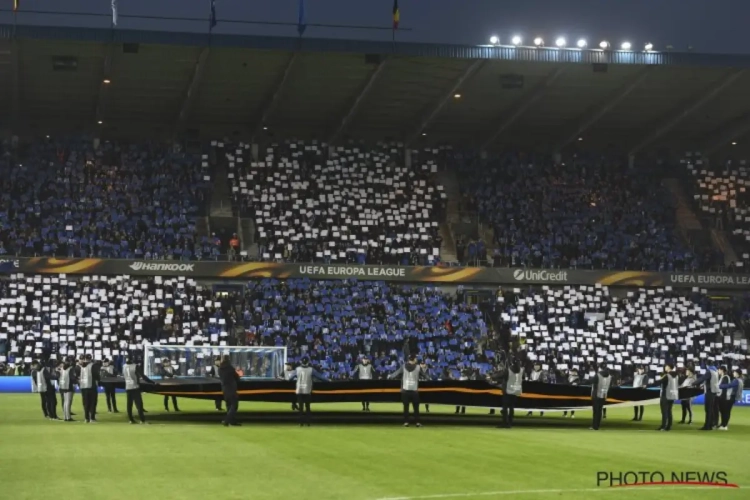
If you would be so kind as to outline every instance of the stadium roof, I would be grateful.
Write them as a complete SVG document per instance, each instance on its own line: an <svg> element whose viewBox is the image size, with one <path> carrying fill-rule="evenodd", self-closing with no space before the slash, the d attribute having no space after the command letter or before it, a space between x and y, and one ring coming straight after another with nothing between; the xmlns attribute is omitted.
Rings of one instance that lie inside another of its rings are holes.
<svg viewBox="0 0 750 500"><path fill-rule="evenodd" d="M373 140L389 138L415 144L425 141L499 149L503 147L556 150L581 142L589 148L640 152L655 148L685 148L715 151L750 134L750 98L745 90L750 84L750 56L461 46L225 35L209 35L102 29L0 25L0 92L10 97L0 101L0 117L9 117L22 131L37 134L96 129L98 120L109 134L165 136L190 129L205 137L236 134L243 138L259 134L327 140L351 138Z"/></svg>

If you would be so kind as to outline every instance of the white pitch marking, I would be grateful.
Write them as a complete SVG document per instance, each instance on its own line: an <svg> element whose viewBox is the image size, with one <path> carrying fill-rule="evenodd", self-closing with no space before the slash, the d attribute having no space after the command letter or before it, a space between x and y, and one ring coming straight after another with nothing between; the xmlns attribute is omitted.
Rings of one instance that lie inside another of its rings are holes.
<svg viewBox="0 0 750 500"><path fill-rule="evenodd" d="M705 489L709 486L677 486L644 486L628 488L611 488L607 487L597 488L562 489L522 490L512 490L483 492L463 493L439 494L420 496L384 497L376 500L423 500L488 496L524 495L527 494L549 494L572 493L588 492L637 491L646 489L651 490L680 489L680 490L693 489Z"/></svg>

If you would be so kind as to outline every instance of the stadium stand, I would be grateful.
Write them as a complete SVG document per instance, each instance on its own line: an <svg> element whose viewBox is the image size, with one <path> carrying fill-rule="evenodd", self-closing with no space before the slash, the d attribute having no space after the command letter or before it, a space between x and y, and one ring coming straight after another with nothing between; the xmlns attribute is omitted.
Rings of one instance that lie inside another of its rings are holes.
<svg viewBox="0 0 750 500"><path fill-rule="evenodd" d="M458 303L455 297L431 287L394 285L380 282L289 280L285 282L272 279L248 282L242 294L215 293L185 278L138 280L122 276L109 278L88 276L75 280L58 277L26 277L15 274L11 279L0 282L0 295L6 319L0 327L0 359L15 367L25 359L54 359L93 351L97 358L117 358L139 348L144 342L176 345L266 345L287 346L290 361L295 361L305 355L312 359L334 380L345 379L361 354L370 356L378 373L384 375L397 368L404 340L410 339L438 373L447 377L469 368L485 373L491 365L475 349L488 335L482 312L476 306Z"/></svg>
<svg viewBox="0 0 750 500"><path fill-rule="evenodd" d="M695 292L689 298L667 289L630 291L626 300L614 300L606 287L570 287L523 292L518 290L501 293L496 322L489 328L479 306L464 303L460 297L431 287L389 284L384 282L292 280L282 281L270 279L248 282L240 293L215 292L187 278L83 277L79 279L15 275L0 283L3 319L0 325L0 361L22 371L31 359L56 359L85 352L119 361L127 351L139 350L144 342L174 345L237 345L286 346L292 363L307 355L333 380L347 379L360 356L369 355L380 378L397 368L405 340L429 363L433 378L457 378L468 373L479 378L491 370L504 334L519 345L528 363L541 362L544 369L557 374L576 367L583 373L590 370L593 362L607 362L615 370L627 375L636 364L645 364L655 373L668 359L687 366L711 358L746 366L747 339L734 335L735 323L711 312L705 296Z"/></svg>
<svg viewBox="0 0 750 500"><path fill-rule="evenodd" d="M750 191L750 168L744 159L737 162L729 161L719 167L709 166L699 155L690 153L681 162L686 165L687 171L694 185L694 198L699 210L713 222L716 228L727 231L731 236L738 259L731 268L734 272L750 273Z"/></svg>
<svg viewBox="0 0 750 500"><path fill-rule="evenodd" d="M675 234L674 209L669 202L669 196L658 188L660 180L647 170L634 171L615 162L574 160L558 164L546 159L530 160L515 158L476 163L462 171L464 200L477 210L483 222L491 226L495 235L493 259L494 266L511 267L649 270L654 271L695 271L707 267L703 257L686 248ZM469 260L484 247L484 243L476 241L474 249L467 250Z"/></svg>
<svg viewBox="0 0 750 500"><path fill-rule="evenodd" d="M210 184L205 180L198 157L159 145L100 142L96 139L78 138L64 141L43 140L31 143L26 154L5 154L0 164L0 254L23 256L42 256L165 259L198 259L215 257L215 248L207 238L197 238L194 217L203 211Z"/></svg>
<svg viewBox="0 0 750 500"><path fill-rule="evenodd" d="M258 251L257 260L373 264L432 265L439 262L441 239L438 233L439 223L443 216L446 197L441 186L435 184L430 176L437 171L437 166L431 159L410 168L403 166L403 156L396 145L381 144L374 148L361 145L338 146L334 149L317 142L288 141L270 145L258 162L251 159L248 144L236 145L215 141L215 157L227 163L236 214L254 218Z"/></svg>
<svg viewBox="0 0 750 500"><path fill-rule="evenodd" d="M583 374L592 374L597 363L605 363L616 372L628 377L637 365L643 365L652 376L668 362L676 363L677 367L702 366L708 360L718 360L730 366L747 366L747 340L738 324L721 314L712 312L710 302L705 295L696 290L688 294L676 292L669 287L656 289L640 289L628 292L626 297L618 298L611 296L608 287L598 285L557 288L544 287L540 290L502 295L501 321L510 325L510 335L525 353L528 361L542 365L542 369L554 373L562 373L574 369Z"/></svg>

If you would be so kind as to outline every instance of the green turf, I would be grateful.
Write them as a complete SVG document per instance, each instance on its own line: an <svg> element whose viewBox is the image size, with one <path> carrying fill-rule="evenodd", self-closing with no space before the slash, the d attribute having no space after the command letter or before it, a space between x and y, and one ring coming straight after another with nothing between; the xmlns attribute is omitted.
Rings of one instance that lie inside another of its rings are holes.
<svg viewBox="0 0 750 500"><path fill-rule="evenodd" d="M19 500L28 498L147 499L233 499L375 500L387 498L456 498L464 500L501 498L546 499L618 498L657 499L750 499L750 409L735 408L730 432L698 432L695 422L691 427L676 425L672 433L656 433L658 407L646 407L646 421L615 430L606 428L631 417L631 409L611 410L601 432L588 431L591 412L579 412L576 420L563 420L559 414L543 416L544 427L523 426L506 431L492 427L430 426L406 429L396 425L317 426L302 428L289 424L255 424L229 429L216 424L190 423L186 420L146 426L128 425L125 415L100 413L98 425L46 421L42 418L37 395L0 395L0 498ZM598 470L625 471L727 471L729 481L743 486L739 489L690 489L596 488L596 474ZM212 402L183 400L180 407L188 413L212 411ZM288 409L288 405L242 403L245 409ZM162 405L159 397L145 396L146 406L154 416ZM359 409L359 405L317 405L319 409ZM373 410L398 410L395 405L373 404ZM432 411L450 412L453 408L432 406ZM695 421L702 421L702 410L696 409ZM73 410L81 413L79 396ZM560 422L560 426L549 426L550 421ZM99 409L105 404L100 396Z"/></svg>

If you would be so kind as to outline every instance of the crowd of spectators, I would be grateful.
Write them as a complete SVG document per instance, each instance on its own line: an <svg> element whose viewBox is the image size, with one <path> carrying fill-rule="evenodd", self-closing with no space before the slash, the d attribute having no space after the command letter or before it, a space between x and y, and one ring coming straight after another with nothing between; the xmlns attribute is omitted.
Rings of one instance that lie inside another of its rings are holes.
<svg viewBox="0 0 750 500"><path fill-rule="evenodd" d="M85 277L75 280L60 276L50 277L14 275L11 279L0 282L0 361L15 370L25 370L33 359L57 359L72 355L91 354L96 359L110 358L121 359L129 351L140 351L144 343L163 345L217 346L230 345L286 346L291 362L308 355L332 380L348 378L353 366L363 354L371 357L377 373L383 376L397 368L404 341L408 340L428 359L436 373L452 376L465 369L486 372L491 365L476 351L480 342L487 342L488 330L478 306L458 303L455 297L432 287L397 285L380 282L292 280L282 281L269 279L249 282L239 291L229 293L213 291L185 278L157 278L142 280L125 277Z"/></svg>
<svg viewBox="0 0 750 500"><path fill-rule="evenodd" d="M712 311L711 303L703 291L696 289L689 293L675 291L670 287L632 291L619 298L611 296L608 287L598 285L557 288L544 287L526 292L517 289L500 297L497 311L501 323L509 325L511 337L530 364L540 364L543 369L557 378L574 369L581 374L592 374L599 363L604 363L622 378L631 377L636 366L644 366L651 376L660 373L666 363L674 363L678 369L688 367L703 367L708 360L716 360L728 366L748 366L748 338L731 315Z"/></svg>
<svg viewBox="0 0 750 500"><path fill-rule="evenodd" d="M331 147L317 142L289 141L270 145L256 161L252 160L250 144L214 143L217 161L225 161L232 181L233 203L240 215L253 218L259 247L258 260L339 263L420 265L435 265L440 259L439 223L443 216L447 197L442 187L432 181L438 165L430 160L418 161L411 167L404 166L402 149L393 144L380 144L374 148L357 145Z"/></svg>
<svg viewBox="0 0 750 500"><path fill-rule="evenodd" d="M385 377L400 365L405 342L426 361L434 378L484 377L498 358L498 350L508 345L518 350L528 367L538 363L556 380L573 368L584 375L602 362L618 373L627 374L637 365L645 365L653 375L668 361L682 367L716 359L733 366L747 365L747 337L737 332L736 318L713 312L706 295L696 290L687 295L665 288L633 291L620 299L612 297L605 286L503 290L497 294L494 313L465 302L462 289L456 295L433 287L350 280L267 279L247 282L233 291L217 291L186 278L146 278L85 276L77 280L61 276L26 276L18 274L0 282L0 359L6 373L23 373L34 359L53 360L90 353L96 359L110 358L120 365L126 352L142 352L143 345L228 346L285 346L291 363L307 356L332 380L348 379L362 355L371 358L377 377Z"/></svg>
<svg viewBox="0 0 750 500"><path fill-rule="evenodd" d="M24 147L5 141L0 162L0 255L161 259L183 259L212 258L216 250L209 238L196 238L195 217L202 212L210 188L209 173L203 171L199 156L186 153L179 148L153 144L131 144L85 139L58 140L46 139Z"/></svg>
<svg viewBox="0 0 750 500"><path fill-rule="evenodd" d="M659 179L646 170L634 170L606 161L577 160L567 163L557 163L542 159L528 160L515 157L496 160L466 162L461 171L464 205L478 212L481 221L494 229L495 238L492 258L495 266L550 268L615 269L664 271L693 271L703 268L703 256L696 255L682 245L675 233L674 209L669 202L670 197L662 191Z"/></svg>
<svg viewBox="0 0 750 500"><path fill-rule="evenodd" d="M712 222L717 229L725 230L730 234L738 259L731 267L731 270L742 273L750 273L750 168L745 160L729 161L717 167L710 166L704 161L699 153L688 153L682 161L693 183L695 201L701 214Z"/></svg>

